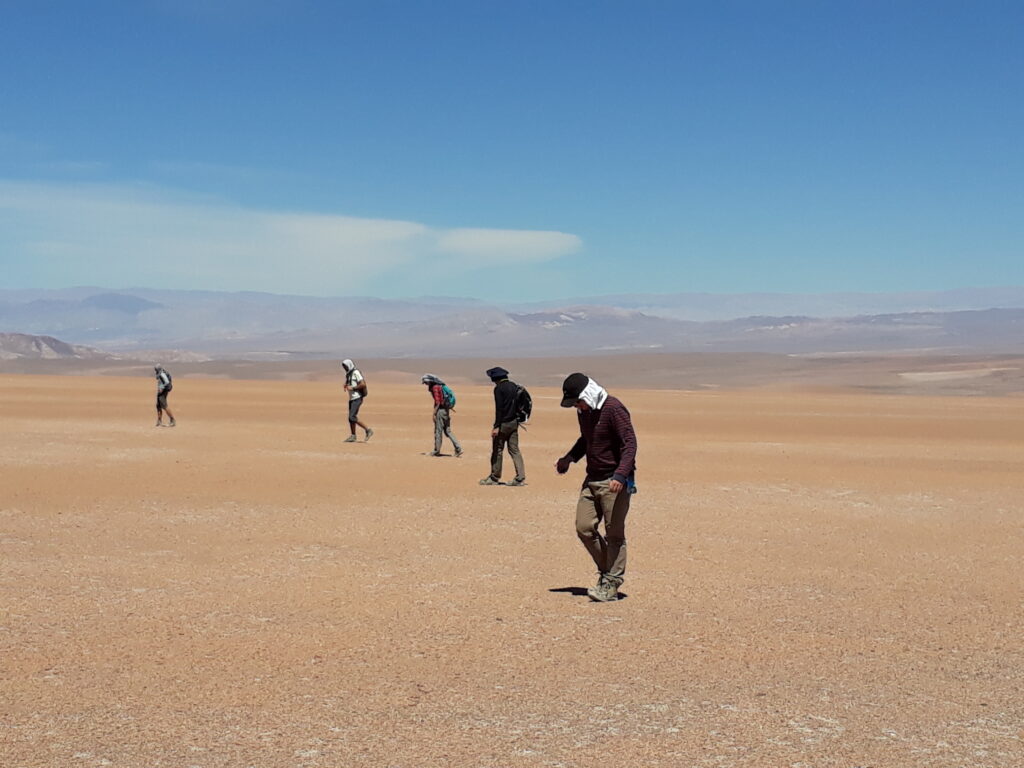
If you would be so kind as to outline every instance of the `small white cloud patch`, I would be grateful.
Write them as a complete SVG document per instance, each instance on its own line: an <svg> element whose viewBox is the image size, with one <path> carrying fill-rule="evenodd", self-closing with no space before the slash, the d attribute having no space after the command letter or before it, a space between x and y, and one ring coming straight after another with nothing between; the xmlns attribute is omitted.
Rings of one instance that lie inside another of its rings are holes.
<svg viewBox="0 0 1024 768"><path fill-rule="evenodd" d="M437 247L443 252L485 262L512 257L526 261L545 261L574 253L582 247L582 241L575 235L551 231L505 230L461 228L446 231L439 234Z"/></svg>

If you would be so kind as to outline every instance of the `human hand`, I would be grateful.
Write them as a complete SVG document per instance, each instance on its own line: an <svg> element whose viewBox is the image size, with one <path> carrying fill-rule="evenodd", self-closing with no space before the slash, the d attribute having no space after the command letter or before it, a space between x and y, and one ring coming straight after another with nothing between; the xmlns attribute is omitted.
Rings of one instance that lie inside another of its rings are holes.
<svg viewBox="0 0 1024 768"><path fill-rule="evenodd" d="M624 487L622 483L618 480L612 479L609 484L609 490L613 493L617 493L621 491Z"/></svg>
<svg viewBox="0 0 1024 768"><path fill-rule="evenodd" d="M499 432L498 428L494 428L491 432L491 437L494 438L498 436Z"/></svg>
<svg viewBox="0 0 1024 768"><path fill-rule="evenodd" d="M556 471L559 474L565 474L568 470L572 462L570 457L564 456L557 461L555 465Z"/></svg>

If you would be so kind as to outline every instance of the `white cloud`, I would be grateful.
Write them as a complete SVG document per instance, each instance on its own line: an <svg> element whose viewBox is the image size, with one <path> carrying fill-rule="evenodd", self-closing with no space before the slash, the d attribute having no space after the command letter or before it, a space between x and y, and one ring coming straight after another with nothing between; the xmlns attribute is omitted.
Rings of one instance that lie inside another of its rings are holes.
<svg viewBox="0 0 1024 768"><path fill-rule="evenodd" d="M506 267L509 256L528 262L548 260L577 251L582 242L574 235L557 232L476 229L439 229L408 221L250 209L226 202L147 186L30 183L0 180L0 263L11 285L18 283L27 287L56 287L84 284L286 292L320 294L351 294L392 274L435 274L439 263L458 264L462 268Z"/></svg>
<svg viewBox="0 0 1024 768"><path fill-rule="evenodd" d="M438 246L441 251L463 257L471 261L502 260L508 258L516 258L522 261L545 261L576 252L582 247L582 241L577 236L560 232L511 230L477 229L451 229L438 237Z"/></svg>

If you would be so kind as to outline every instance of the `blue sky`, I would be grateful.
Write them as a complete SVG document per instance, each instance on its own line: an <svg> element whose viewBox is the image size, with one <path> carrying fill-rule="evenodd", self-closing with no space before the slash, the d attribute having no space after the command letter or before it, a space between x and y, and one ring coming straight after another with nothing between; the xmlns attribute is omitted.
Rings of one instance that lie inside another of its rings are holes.
<svg viewBox="0 0 1024 768"><path fill-rule="evenodd" d="M53 288L84 285L256 290L319 295L447 295L518 301L627 292L794 292L934 290L1024 283L1024 2L825 2L670 2L583 0L428 2L284 0L6 0L0 35L0 288Z"/></svg>

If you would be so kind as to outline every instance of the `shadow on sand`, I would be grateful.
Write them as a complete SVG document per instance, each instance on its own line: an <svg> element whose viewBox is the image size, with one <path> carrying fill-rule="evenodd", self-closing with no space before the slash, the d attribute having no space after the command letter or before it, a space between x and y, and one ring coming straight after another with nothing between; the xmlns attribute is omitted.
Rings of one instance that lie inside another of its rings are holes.
<svg viewBox="0 0 1024 768"><path fill-rule="evenodd" d="M553 593L568 593L573 595L587 597L587 588L583 587L571 586L573 587L552 588L547 591ZM619 601L629 598L627 594L620 591L619 594Z"/></svg>

